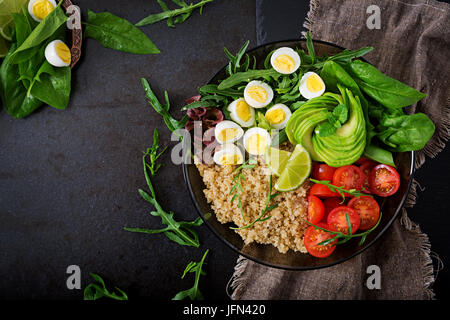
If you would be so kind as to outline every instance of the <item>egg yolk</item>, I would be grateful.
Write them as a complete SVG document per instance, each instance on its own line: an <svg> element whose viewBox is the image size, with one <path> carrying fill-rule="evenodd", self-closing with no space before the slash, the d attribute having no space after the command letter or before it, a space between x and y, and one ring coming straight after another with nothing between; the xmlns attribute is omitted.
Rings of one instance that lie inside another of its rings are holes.
<svg viewBox="0 0 450 320"><path fill-rule="evenodd" d="M237 136L238 132L238 129L234 128L227 128L220 131L217 138L218 140L224 142L232 139Z"/></svg>
<svg viewBox="0 0 450 320"><path fill-rule="evenodd" d="M240 163L241 161L241 157L235 154L224 154L221 158L220 163L223 165L235 165Z"/></svg>
<svg viewBox="0 0 450 320"><path fill-rule="evenodd" d="M281 123L285 120L286 116L284 110L280 109L273 109L275 110L271 110L266 113L265 118L272 124L277 124Z"/></svg>
<svg viewBox="0 0 450 320"><path fill-rule="evenodd" d="M289 72L293 70L295 66L295 62L293 58L288 55L284 54L281 55L274 59L273 63L275 67L283 72Z"/></svg>
<svg viewBox="0 0 450 320"><path fill-rule="evenodd" d="M37 19L41 20L45 19L45 18L54 8L54 6L47 0L39 0L34 3L32 10L33 14Z"/></svg>
<svg viewBox="0 0 450 320"><path fill-rule="evenodd" d="M322 81L318 75L314 74L312 74L312 75L308 77L306 81L306 85L307 89L311 92L317 92L323 89L324 86Z"/></svg>
<svg viewBox="0 0 450 320"><path fill-rule="evenodd" d="M249 153L254 154L260 154L264 152L267 144L266 138L258 134L253 134L255 135L250 136L247 141L247 149Z"/></svg>
<svg viewBox="0 0 450 320"><path fill-rule="evenodd" d="M268 96L267 91L263 88L260 86L252 86L248 88L247 93L250 98L260 103L264 103L267 100Z"/></svg>
<svg viewBox="0 0 450 320"><path fill-rule="evenodd" d="M241 100L237 102L236 107L236 112L239 118L242 120L246 122L246 121L250 120L251 116L250 107L245 101Z"/></svg>
<svg viewBox="0 0 450 320"><path fill-rule="evenodd" d="M70 50L67 46L66 44L59 42L57 44L56 42L55 49L57 54L61 59L64 63L69 64L71 60L71 54Z"/></svg>

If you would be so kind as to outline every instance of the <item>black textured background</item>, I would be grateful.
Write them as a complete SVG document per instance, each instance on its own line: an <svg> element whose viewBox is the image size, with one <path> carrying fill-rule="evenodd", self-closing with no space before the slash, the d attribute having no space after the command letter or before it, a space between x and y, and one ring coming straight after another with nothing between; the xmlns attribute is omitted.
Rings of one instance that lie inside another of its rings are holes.
<svg viewBox="0 0 450 320"><path fill-rule="evenodd" d="M204 226L198 231L202 244L201 248L182 247L159 235L152 236L125 232L123 226L158 228L161 222L148 214L151 208L137 193L137 189L145 186L141 163L141 151L151 144L153 128L158 127L163 144L171 140L162 120L146 103L140 81L145 76L158 96L168 89L174 111L183 105L183 100L196 93L196 88L206 83L227 60L223 52L224 45L233 53L249 38L252 47L259 43L299 37L308 8L308 1L217 0L205 7L203 17L196 11L189 20L172 30L164 22L142 28L162 51L161 55L139 56L103 48L93 40L85 40L83 57L73 73L73 90L70 105L64 112L45 107L24 120L15 120L0 110L0 299L82 299L82 291L66 289L66 267L72 264L79 265L82 271L82 288L91 282L89 272L99 273L106 281L125 290L131 298L171 299L175 293L192 286L192 277L179 280L188 261L198 261L206 248L211 248L206 267L207 275L201 280L201 288L206 298L211 300L226 299L225 286L232 273L237 256ZM420 194L417 206L409 211L411 219L418 222L431 239L432 249L440 254L445 263L449 257L447 228L448 223L446 197L449 191L447 182L450 153L446 150L418 171L416 177L426 189ZM162 207L175 211L180 220L191 220L197 217L182 177L181 167L171 164L169 152L161 158L165 165L153 181ZM117 1L100 0L96 1L77 0L85 18L88 8L96 12L109 11L135 22L152 12L160 11L156 1L139 0ZM450 282L445 269L440 275L434 289L440 298L449 296L444 290Z"/></svg>

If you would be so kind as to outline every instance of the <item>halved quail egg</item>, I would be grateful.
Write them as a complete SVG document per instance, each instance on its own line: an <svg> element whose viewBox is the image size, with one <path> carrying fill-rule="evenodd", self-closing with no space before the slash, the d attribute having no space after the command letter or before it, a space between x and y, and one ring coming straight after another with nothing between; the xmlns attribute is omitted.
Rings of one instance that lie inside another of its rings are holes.
<svg viewBox="0 0 450 320"><path fill-rule="evenodd" d="M222 144L227 143L232 143L238 140L243 136L244 132L242 128L236 123L232 121L226 120L224 120L217 124L215 128L215 137L218 143Z"/></svg>
<svg viewBox="0 0 450 320"><path fill-rule="evenodd" d="M235 165L242 164L244 161L244 157L242 152L240 148L239 148L235 145L231 143L225 143L225 144L218 146L214 154L213 159L216 164L224 166L227 165Z"/></svg>
<svg viewBox="0 0 450 320"><path fill-rule="evenodd" d="M325 92L325 84L321 77L317 73L313 72L306 72L302 77L300 81L299 90L302 96L309 100L310 99L320 96Z"/></svg>
<svg viewBox="0 0 450 320"><path fill-rule="evenodd" d="M273 91L271 87L267 84L261 81L255 80L248 83L244 90L244 98L247 103L254 108L262 108L268 105L272 101L273 97Z"/></svg>
<svg viewBox="0 0 450 320"><path fill-rule="evenodd" d="M273 106L266 111L265 116L266 119L270 124L272 128L280 130L286 127L288 121L292 114L291 110L285 105L280 103Z"/></svg>
<svg viewBox="0 0 450 320"><path fill-rule="evenodd" d="M301 63L299 54L291 48L287 47L281 47L272 53L270 61L273 68L278 72L284 74L290 74L295 72L299 68Z"/></svg>
<svg viewBox="0 0 450 320"><path fill-rule="evenodd" d="M248 153L252 155L260 155L264 154L266 149L269 144L270 146L271 139L270 135L267 130L258 127L254 127L246 131L244 135L244 146Z"/></svg>
<svg viewBox="0 0 450 320"><path fill-rule="evenodd" d="M241 98L234 101L228 106L228 110L230 114L231 119L243 127L250 127L254 125L255 121L255 109L248 105L244 98Z"/></svg>

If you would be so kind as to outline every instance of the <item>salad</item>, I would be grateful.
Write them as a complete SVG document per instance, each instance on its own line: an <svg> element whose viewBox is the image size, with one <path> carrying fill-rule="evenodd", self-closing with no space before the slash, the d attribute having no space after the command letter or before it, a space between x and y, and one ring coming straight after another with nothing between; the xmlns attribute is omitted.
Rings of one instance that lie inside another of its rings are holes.
<svg viewBox="0 0 450 320"><path fill-rule="evenodd" d="M363 243L369 233L377 227L381 219L381 212L377 200L395 194L400 186L400 177L396 169L393 153L422 149L433 135L435 128L433 123L424 113L406 114L403 108L422 100L426 95L403 83L385 75L375 67L359 58L371 51L372 46L353 51L345 50L333 56L317 56L309 32L306 41L306 49L283 47L272 50L262 62L247 53L248 41L235 56L225 49L225 53L230 60L225 69L225 76L216 82L200 87L197 96L188 99L183 109L188 113L180 120L174 119L169 112L168 96L166 91L166 105L160 104L145 78L143 83L150 103L163 118L171 131L183 128L194 131L194 145L211 151L213 157L200 159L207 165L216 167L216 172L230 166L235 168L232 185L221 189L230 189L227 202L238 202L240 216L235 215L230 221L238 225L233 228L247 241L244 231L267 223L265 229L275 228L270 223L271 211L278 210L285 198L277 202L283 194L307 188L304 227L298 227L306 252L318 258L328 257L338 245L357 237ZM262 163L270 169L270 182L266 205L257 217L246 217L246 210L254 206L249 200L244 204L239 193L245 180L244 170L253 170ZM229 170L216 177L214 183L219 184L226 180ZM210 196L214 208L221 208ZM264 238L260 237L260 243L271 243Z"/></svg>

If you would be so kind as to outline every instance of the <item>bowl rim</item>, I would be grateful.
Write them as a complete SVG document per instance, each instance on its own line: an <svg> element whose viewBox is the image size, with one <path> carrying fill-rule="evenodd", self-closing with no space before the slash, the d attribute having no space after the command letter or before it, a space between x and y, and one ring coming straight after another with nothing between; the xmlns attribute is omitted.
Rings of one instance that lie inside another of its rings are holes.
<svg viewBox="0 0 450 320"><path fill-rule="evenodd" d="M206 225L213 233L217 237L231 249L236 253L250 260L268 267L284 270L297 271L315 270L330 267L346 261L360 254L376 243L381 236L387 231L398 217L410 192L411 187L415 172L415 152L410 150L411 156L410 175L408 185L406 191L399 204L394 214L381 231L365 246L357 250L352 254L346 257L330 263L318 266L289 266L273 264L263 261L242 252L231 243L220 235L209 222L205 217L194 195L193 188L189 179L188 170L188 165L184 161L182 164L183 176L192 201L198 214ZM279 40L266 43L256 46L245 51L247 53L254 51L260 48L285 42L306 42L306 39L288 39L286 40ZM342 50L346 50L343 47L323 40L313 40L314 43L319 43L331 46ZM208 82L209 83L226 68L227 64L221 67ZM195 164L188 164L191 166Z"/></svg>

